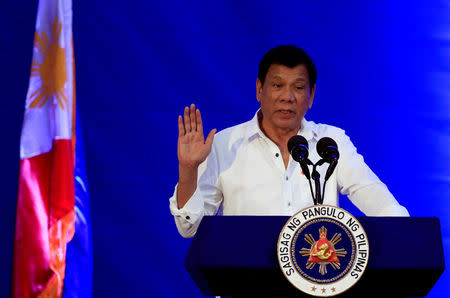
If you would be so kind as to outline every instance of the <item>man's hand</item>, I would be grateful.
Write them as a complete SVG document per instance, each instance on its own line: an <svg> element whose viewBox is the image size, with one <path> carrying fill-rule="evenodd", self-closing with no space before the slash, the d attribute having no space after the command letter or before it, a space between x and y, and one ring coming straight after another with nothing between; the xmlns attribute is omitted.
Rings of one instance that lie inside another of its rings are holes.
<svg viewBox="0 0 450 298"><path fill-rule="evenodd" d="M202 122L200 111L196 109L193 103L190 108L185 107L184 112L184 122L181 115L179 115L178 120L179 133L178 140L178 149L177 151L180 167L194 168L196 169L208 156L211 150L212 144L216 129L211 130L205 142L204 138Z"/></svg>
<svg viewBox="0 0 450 298"><path fill-rule="evenodd" d="M184 120L181 114L178 118L179 135L178 138L178 147L177 151L179 162L179 178L177 190L177 198L178 208L182 208L194 193L197 186L197 173L198 167L207 157L211 151L211 149L216 129L212 129L205 141L204 136L202 122L200 112L193 103L190 108L185 107L184 112Z"/></svg>

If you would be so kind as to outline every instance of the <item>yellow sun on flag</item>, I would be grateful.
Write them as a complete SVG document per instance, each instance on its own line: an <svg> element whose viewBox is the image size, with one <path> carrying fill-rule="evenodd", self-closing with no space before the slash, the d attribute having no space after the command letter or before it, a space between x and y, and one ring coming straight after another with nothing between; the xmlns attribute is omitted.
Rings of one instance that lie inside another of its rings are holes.
<svg viewBox="0 0 450 298"><path fill-rule="evenodd" d="M41 86L30 95L31 102L29 106L31 108L39 107L40 108L50 99L55 98L62 109L64 109L64 105L68 105L68 101L64 91L64 87L67 80L65 50L59 46L59 41L62 28L62 24L58 22L58 16L51 26L51 42L45 32L35 33L34 42L34 46L43 56L42 63L32 62L31 77L40 77L42 83Z"/></svg>

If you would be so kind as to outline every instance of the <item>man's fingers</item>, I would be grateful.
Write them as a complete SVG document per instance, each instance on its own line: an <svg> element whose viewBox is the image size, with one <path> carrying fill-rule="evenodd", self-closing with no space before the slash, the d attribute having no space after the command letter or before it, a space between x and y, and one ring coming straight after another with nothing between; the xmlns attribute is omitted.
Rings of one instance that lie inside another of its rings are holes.
<svg viewBox="0 0 450 298"><path fill-rule="evenodd" d="M187 133L191 131L192 130L190 120L189 111L190 111L188 107L185 107L184 112L184 123L185 133Z"/></svg>
<svg viewBox="0 0 450 298"><path fill-rule="evenodd" d="M196 125L197 131L201 132L203 136L203 129L201 116L200 111L199 109L196 109Z"/></svg>
<svg viewBox="0 0 450 298"><path fill-rule="evenodd" d="M194 133L197 129L196 124L195 105L193 104L191 104L190 109L190 123L192 131L194 131Z"/></svg>
<svg viewBox="0 0 450 298"><path fill-rule="evenodd" d="M214 129L210 131L206 140L205 143L206 144L209 146L211 146L212 145L215 134L217 131L217 129Z"/></svg>
<svg viewBox="0 0 450 298"><path fill-rule="evenodd" d="M178 124L179 138L185 135L185 130L183 122L183 119L181 115L179 115L178 118Z"/></svg>

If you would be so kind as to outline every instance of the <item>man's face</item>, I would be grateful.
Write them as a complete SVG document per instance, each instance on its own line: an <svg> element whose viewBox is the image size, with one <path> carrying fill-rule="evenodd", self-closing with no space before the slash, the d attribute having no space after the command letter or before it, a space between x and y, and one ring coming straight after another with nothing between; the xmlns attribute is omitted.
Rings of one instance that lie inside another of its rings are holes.
<svg viewBox="0 0 450 298"><path fill-rule="evenodd" d="M261 105L261 109L263 116L262 122L265 129L276 130L280 129L287 130L292 130L299 131L302 120L308 109L311 108L315 91L315 86L310 90L308 72L306 66L302 64L292 68L282 65L276 64L272 64L267 72L264 85L257 78L257 98Z"/></svg>

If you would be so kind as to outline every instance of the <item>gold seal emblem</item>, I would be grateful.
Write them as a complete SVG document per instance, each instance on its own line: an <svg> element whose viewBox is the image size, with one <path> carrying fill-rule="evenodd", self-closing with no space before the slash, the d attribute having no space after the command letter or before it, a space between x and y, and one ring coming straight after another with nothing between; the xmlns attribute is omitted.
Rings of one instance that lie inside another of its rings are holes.
<svg viewBox="0 0 450 298"><path fill-rule="evenodd" d="M306 268L312 270L316 264L319 264L319 273L324 276L327 272L326 266L329 264L335 269L340 269L340 262L338 257L344 257L347 253L344 248L339 249L335 249L335 245L340 241L342 237L340 233L335 233L332 238L332 239L328 241L327 236L327 229L322 226L319 230L319 240L315 241L311 234L306 234L304 238L306 242L312 246L309 248L302 248L299 253L303 256L308 256Z"/></svg>

